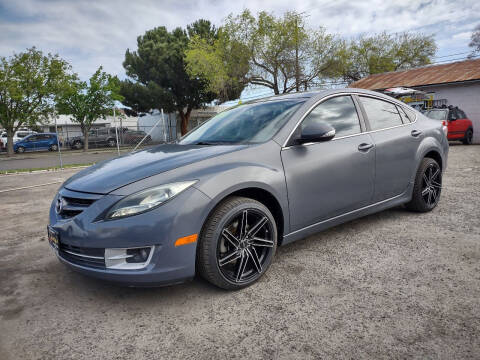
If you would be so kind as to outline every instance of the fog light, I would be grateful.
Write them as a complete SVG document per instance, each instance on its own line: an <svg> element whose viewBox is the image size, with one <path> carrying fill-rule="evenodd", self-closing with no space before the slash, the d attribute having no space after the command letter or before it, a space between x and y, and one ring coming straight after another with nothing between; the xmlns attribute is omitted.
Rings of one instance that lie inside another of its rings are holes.
<svg viewBox="0 0 480 360"><path fill-rule="evenodd" d="M145 267L149 264L153 254L155 246L149 246L151 247L131 248L105 248L105 264L106 268L111 269L137 270Z"/></svg>
<svg viewBox="0 0 480 360"><path fill-rule="evenodd" d="M146 247L148 248L143 248L127 249L126 253L128 254L126 255L131 255L133 256L127 258L126 261L128 263L142 263L146 262L149 256L150 252L150 247Z"/></svg>

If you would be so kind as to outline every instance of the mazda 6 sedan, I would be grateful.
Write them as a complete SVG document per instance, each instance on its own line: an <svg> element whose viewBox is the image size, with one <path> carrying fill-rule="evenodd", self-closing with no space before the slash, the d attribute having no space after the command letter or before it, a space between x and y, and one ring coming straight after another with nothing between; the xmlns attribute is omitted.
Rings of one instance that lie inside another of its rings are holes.
<svg viewBox="0 0 480 360"><path fill-rule="evenodd" d="M48 230L49 241L60 260L73 269L94 277L133 286L150 286L184 282L198 274L217 286L227 289L240 289L255 282L269 269L278 247L341 223L402 204L411 211L428 212L438 204L442 187L442 175L447 163L448 144L443 123L428 118L399 101L379 93L355 89L343 89L276 96L239 105L224 111L190 132L176 143L162 145L99 163L76 174L62 185L51 205Z"/></svg>

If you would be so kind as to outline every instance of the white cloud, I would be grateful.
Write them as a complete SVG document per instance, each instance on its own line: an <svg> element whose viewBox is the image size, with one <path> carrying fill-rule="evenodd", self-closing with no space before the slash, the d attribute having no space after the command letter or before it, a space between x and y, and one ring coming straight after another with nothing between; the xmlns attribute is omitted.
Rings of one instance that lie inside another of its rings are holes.
<svg viewBox="0 0 480 360"><path fill-rule="evenodd" d="M263 10L271 11L278 15L293 9L306 12L310 26L324 26L331 32L350 37L361 33L412 31L435 34L442 56L451 50L463 47L467 52L468 35L475 25L480 22L480 2L473 0L458 0L454 2L445 0L392 2L383 0L357 1L342 0L334 1L310 1L264 0L224 1L210 0L190 1L118 0L92 1L86 0L66 1L46 0L26 0L14 2L0 0L0 55L7 56L34 45L44 51L58 53L70 62L83 79L88 77L99 65L103 65L106 71L123 76L122 62L126 48L135 49L137 36L154 27L163 25L170 29L179 26L183 27L199 18L206 18L219 25L229 13L240 13L245 7L255 12Z"/></svg>

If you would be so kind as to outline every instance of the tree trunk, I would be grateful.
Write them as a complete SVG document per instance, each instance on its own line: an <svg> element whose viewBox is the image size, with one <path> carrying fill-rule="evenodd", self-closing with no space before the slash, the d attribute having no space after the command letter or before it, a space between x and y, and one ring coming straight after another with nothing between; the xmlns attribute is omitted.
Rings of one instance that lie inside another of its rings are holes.
<svg viewBox="0 0 480 360"><path fill-rule="evenodd" d="M181 121L181 134L182 136L186 134L188 131L188 124L191 112L191 109L187 109L187 111L185 114L182 109L181 111L180 109L179 114Z"/></svg>
<svg viewBox="0 0 480 360"><path fill-rule="evenodd" d="M13 145L13 138L14 134L13 129L7 129L7 156L11 156L14 154Z"/></svg>
<svg viewBox="0 0 480 360"><path fill-rule="evenodd" d="M88 144L89 130L86 130L85 128L84 133L84 143L83 150L84 152L88 150Z"/></svg>

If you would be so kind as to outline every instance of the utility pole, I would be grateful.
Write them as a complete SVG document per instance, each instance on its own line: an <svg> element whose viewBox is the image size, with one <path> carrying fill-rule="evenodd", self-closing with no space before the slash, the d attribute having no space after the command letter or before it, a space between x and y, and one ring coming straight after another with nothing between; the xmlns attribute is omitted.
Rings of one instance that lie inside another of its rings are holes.
<svg viewBox="0 0 480 360"><path fill-rule="evenodd" d="M300 78L299 69L299 58L298 31L298 14L296 14L295 17L295 74L296 88L296 92L299 92L299 88L300 84L299 82Z"/></svg>

